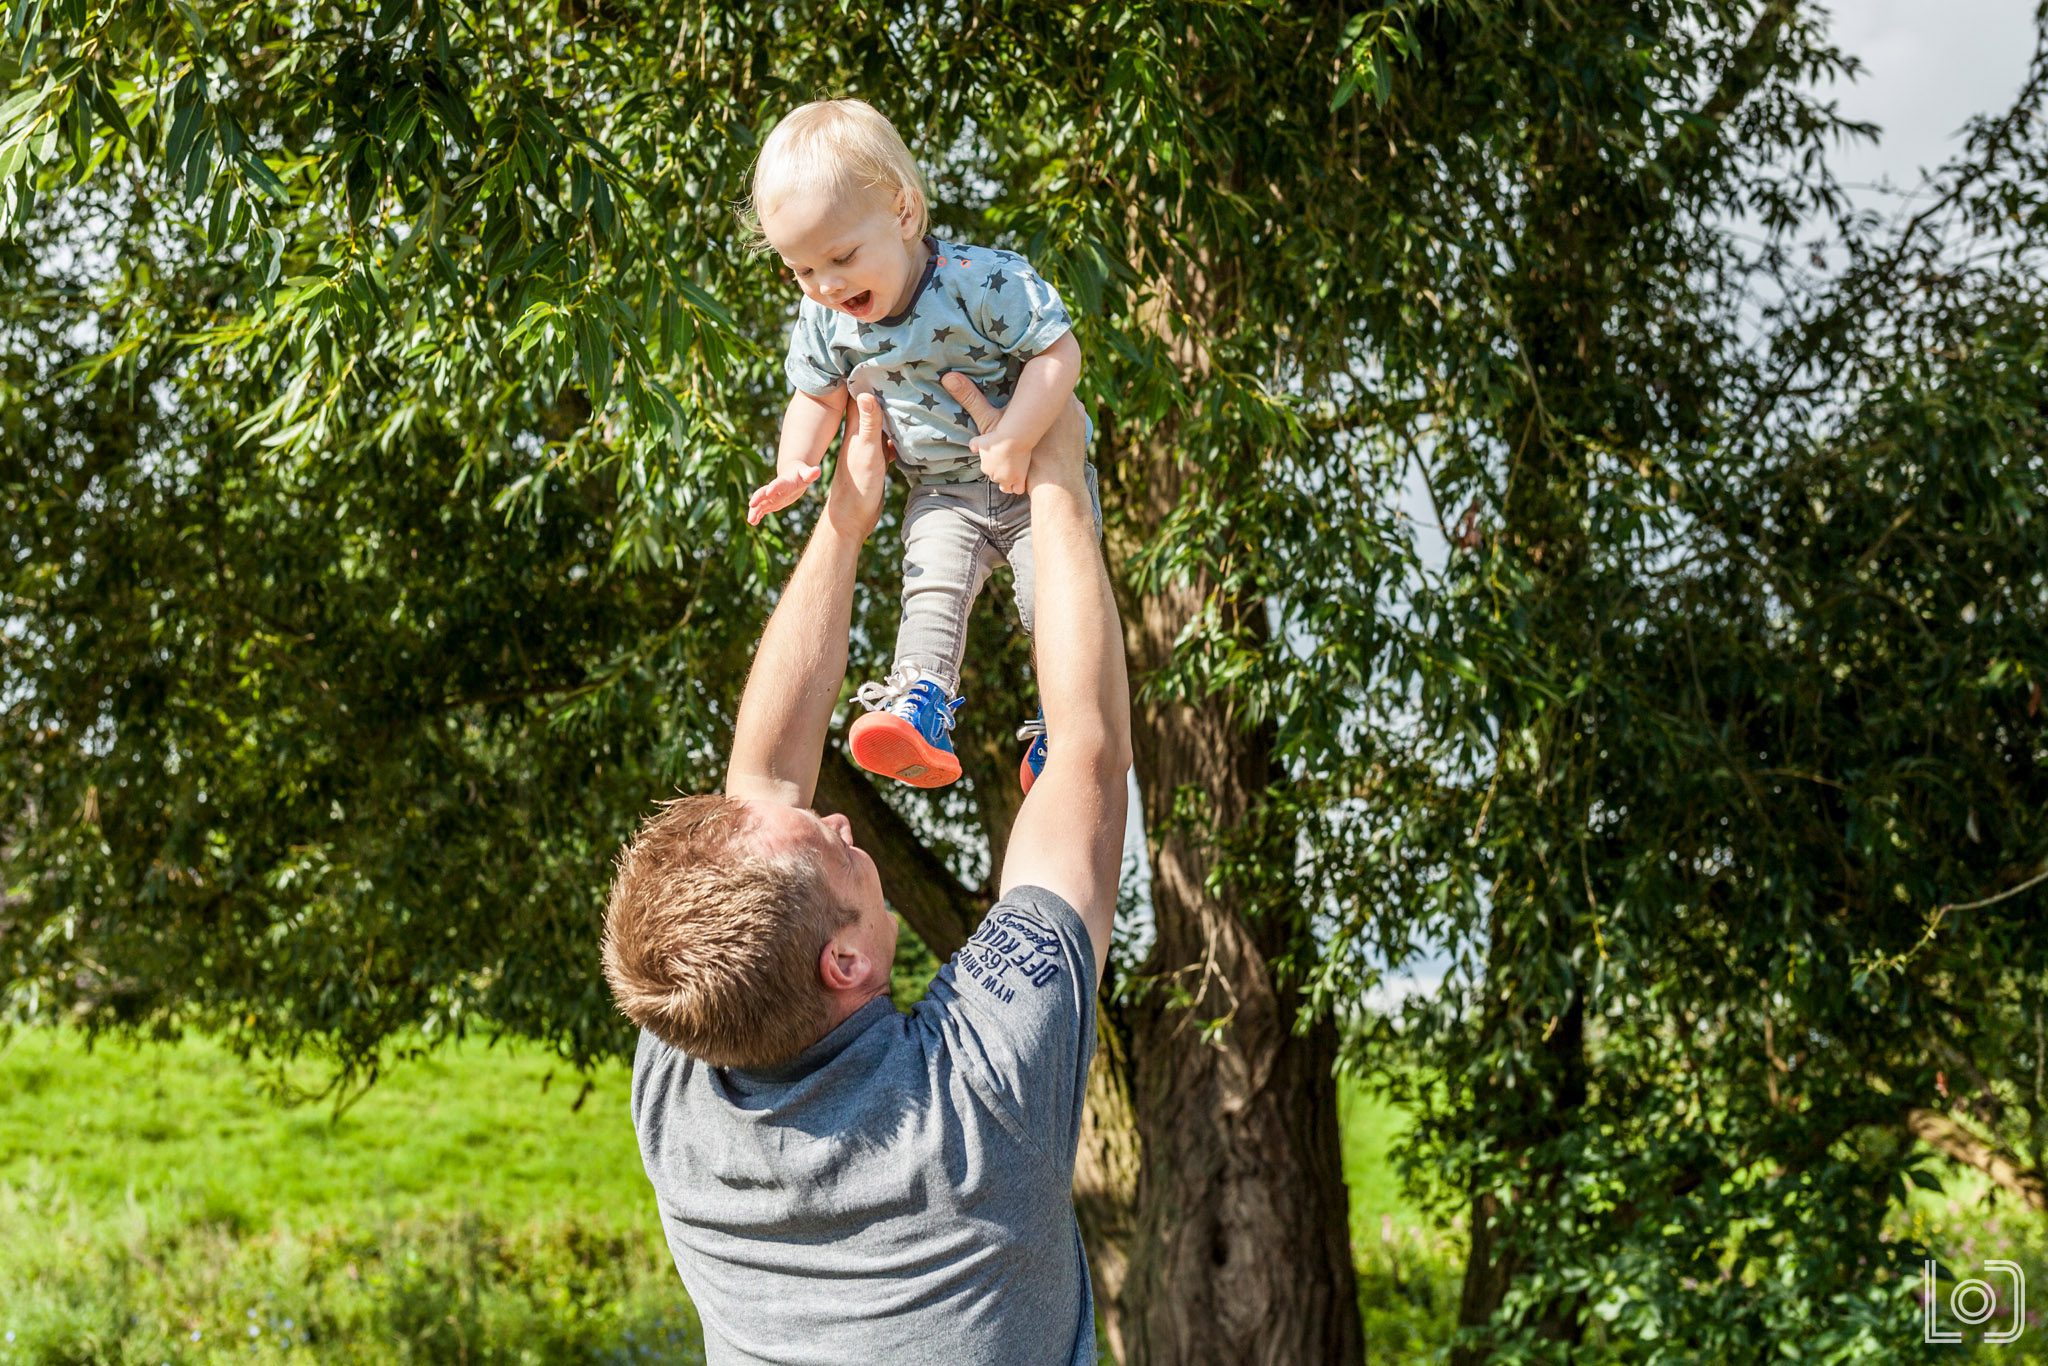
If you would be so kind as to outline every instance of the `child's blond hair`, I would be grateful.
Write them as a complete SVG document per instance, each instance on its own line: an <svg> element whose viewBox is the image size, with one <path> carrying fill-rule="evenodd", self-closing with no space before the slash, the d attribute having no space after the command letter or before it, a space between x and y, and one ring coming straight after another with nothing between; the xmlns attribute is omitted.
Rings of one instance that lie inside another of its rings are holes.
<svg viewBox="0 0 2048 1366"><path fill-rule="evenodd" d="M854 191L885 194L893 208L902 194L913 202L920 236L929 229L929 209L923 181L909 150L887 118L863 101L851 99L813 101L792 111L776 123L764 144L754 170L747 219L759 239L761 212L772 209L790 193L800 190L836 195Z"/></svg>

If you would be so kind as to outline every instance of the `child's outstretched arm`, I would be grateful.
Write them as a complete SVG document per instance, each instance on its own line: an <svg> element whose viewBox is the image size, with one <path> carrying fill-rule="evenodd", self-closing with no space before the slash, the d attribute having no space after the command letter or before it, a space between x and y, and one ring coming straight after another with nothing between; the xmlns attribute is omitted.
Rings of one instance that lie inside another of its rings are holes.
<svg viewBox="0 0 2048 1366"><path fill-rule="evenodd" d="M980 457L983 473L1006 493L1024 494L1033 451L1075 392L1081 361L1080 346L1071 330L1025 364L1012 395L993 429L972 439L969 447Z"/></svg>
<svg viewBox="0 0 2048 1366"><path fill-rule="evenodd" d="M749 499L747 519L750 526L797 501L819 476L823 455L841 422L847 402L847 389L842 385L823 397L799 391L794 393L784 415L778 447L776 478L754 490Z"/></svg>

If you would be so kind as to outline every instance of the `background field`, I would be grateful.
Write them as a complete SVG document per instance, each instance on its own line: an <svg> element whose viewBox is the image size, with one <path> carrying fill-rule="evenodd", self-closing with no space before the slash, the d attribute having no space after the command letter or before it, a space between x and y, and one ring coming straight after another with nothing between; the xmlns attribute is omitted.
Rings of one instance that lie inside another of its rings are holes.
<svg viewBox="0 0 2048 1366"><path fill-rule="evenodd" d="M472 1042L399 1065L337 1120L326 1106L281 1107L238 1059L206 1039L140 1047L86 1044L71 1032L25 1031L9 1039L0 1066L0 1361L356 1360L653 1362L697 1359L696 1326L667 1259L626 1116L628 1077L622 1066L602 1070L577 1108L580 1083L529 1046ZM1385 1337L1416 1349L1445 1330L1456 1289L1444 1236L1426 1233L1379 1154L1399 1117L1352 1089L1346 1092L1347 1170L1368 1308Z"/></svg>
<svg viewBox="0 0 2048 1366"><path fill-rule="evenodd" d="M699 1360L696 1324L670 1268L625 1117L629 1082L623 1066L601 1070L577 1106L581 1083L531 1046L474 1041L399 1064L339 1119L325 1105L280 1106L257 1075L213 1041L88 1048L75 1033L37 1030L12 1035L0 1060L0 1363L255 1360L614 1363ZM1463 1247L1455 1233L1432 1229L1402 1193L1386 1154L1402 1116L1346 1082L1342 1107L1353 1241L1373 1361L1428 1360L1449 1337ZM1965 1258L2021 1256L2035 1288L2048 1287L2039 1221L2003 1220L1980 1205L1981 1189L1920 1193L1901 1219ZM2038 1330L2017 1350L1991 1360L2040 1360Z"/></svg>

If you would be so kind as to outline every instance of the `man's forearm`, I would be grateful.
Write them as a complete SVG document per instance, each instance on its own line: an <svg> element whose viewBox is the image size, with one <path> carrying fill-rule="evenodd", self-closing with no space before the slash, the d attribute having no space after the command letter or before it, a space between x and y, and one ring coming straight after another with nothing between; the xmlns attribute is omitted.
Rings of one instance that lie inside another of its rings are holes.
<svg viewBox="0 0 2048 1366"><path fill-rule="evenodd" d="M827 515L820 520L766 627L741 703L725 785L726 795L806 806L811 802L830 721L847 668L852 591L861 541Z"/></svg>
<svg viewBox="0 0 2048 1366"><path fill-rule="evenodd" d="M1076 414L1058 419L1034 455L1029 492L1036 577L1034 645L1048 748L1043 769L1016 816L998 882L1003 896L1028 883L1067 899L1088 929L1098 982L1106 964L1115 912L1128 801L1127 774L1131 760L1131 725L1128 681L1121 629L1094 522L1084 465L1081 421Z"/></svg>
<svg viewBox="0 0 2048 1366"><path fill-rule="evenodd" d="M1109 764L1119 776L1129 764L1130 737L1129 687L1120 623L1103 560L1086 483L1077 463L1068 475L1036 483L1030 493L1036 579L1036 663L1048 734L1061 753L1082 754Z"/></svg>

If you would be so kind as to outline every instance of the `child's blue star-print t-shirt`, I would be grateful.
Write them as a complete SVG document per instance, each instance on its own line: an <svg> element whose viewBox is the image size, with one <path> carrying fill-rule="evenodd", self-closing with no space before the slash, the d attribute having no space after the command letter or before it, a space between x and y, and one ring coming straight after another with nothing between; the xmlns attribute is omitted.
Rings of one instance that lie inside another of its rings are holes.
<svg viewBox="0 0 2048 1366"><path fill-rule="evenodd" d="M800 391L823 398L844 383L850 393L875 392L904 472L915 482L979 477L979 459L966 447L977 428L939 381L947 371L960 371L979 384L994 406L1006 406L1025 364L1072 330L1071 318L1057 293L1017 253L926 238L931 254L908 307L892 317L861 321L805 298L790 339L785 371L790 383Z"/></svg>

